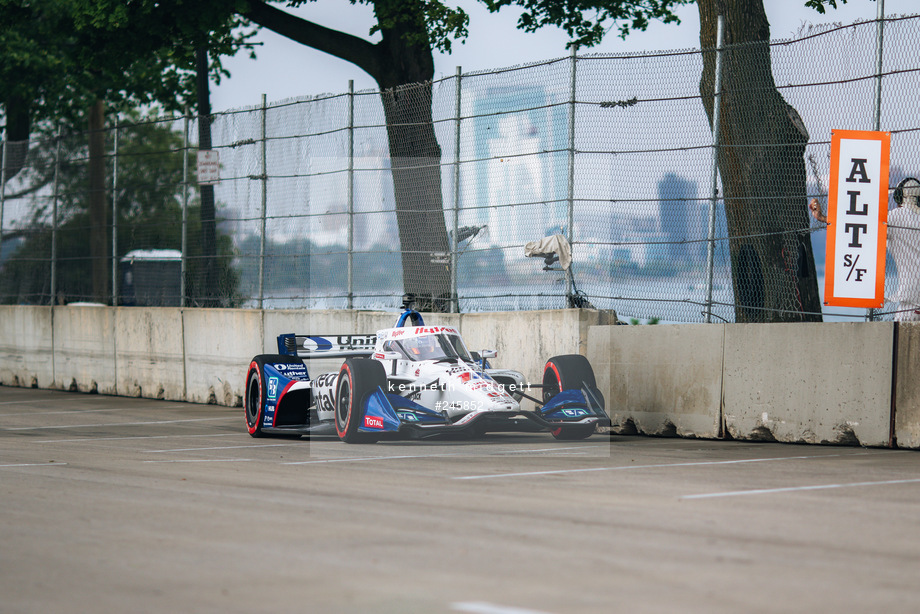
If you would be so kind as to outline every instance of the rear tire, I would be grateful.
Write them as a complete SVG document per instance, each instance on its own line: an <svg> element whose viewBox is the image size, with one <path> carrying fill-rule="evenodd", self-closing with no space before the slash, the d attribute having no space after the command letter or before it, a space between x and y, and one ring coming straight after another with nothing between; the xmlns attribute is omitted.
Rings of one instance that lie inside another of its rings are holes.
<svg viewBox="0 0 920 614"><path fill-rule="evenodd" d="M364 407L367 397L379 388L386 386L386 373L381 363L375 360L362 358L348 358L340 369L335 398L335 426L339 438L347 443L374 443L379 440L379 435L374 433L364 433L357 431L364 421Z"/></svg>
<svg viewBox="0 0 920 614"><path fill-rule="evenodd" d="M266 390L264 372L264 365L269 364L280 364L303 365L303 360L287 355L270 354L268 355L257 355L252 360L247 373L245 393L243 399L248 432L254 438L267 436L262 432L264 410L266 399ZM299 434L290 436L299 438Z"/></svg>
<svg viewBox="0 0 920 614"><path fill-rule="evenodd" d="M561 392L567 390L580 389L584 387L596 388L596 381L593 369L585 356L576 355L562 355L553 357L548 360L544 368L542 396L544 404ZM555 439L568 441L585 439L594 433L596 429L596 424L585 425L581 424L566 426L560 426L550 431Z"/></svg>

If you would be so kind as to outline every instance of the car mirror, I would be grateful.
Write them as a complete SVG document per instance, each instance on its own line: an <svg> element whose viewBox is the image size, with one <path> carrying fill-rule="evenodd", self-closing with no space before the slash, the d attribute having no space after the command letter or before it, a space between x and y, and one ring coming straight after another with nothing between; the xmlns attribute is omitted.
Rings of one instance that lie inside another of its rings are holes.
<svg viewBox="0 0 920 614"><path fill-rule="evenodd" d="M404 357L399 352L391 351L385 351L377 353L375 357L382 360L398 360Z"/></svg>
<svg viewBox="0 0 920 614"><path fill-rule="evenodd" d="M497 350L481 350L479 354L480 354L481 358L488 359L494 358L497 357Z"/></svg>

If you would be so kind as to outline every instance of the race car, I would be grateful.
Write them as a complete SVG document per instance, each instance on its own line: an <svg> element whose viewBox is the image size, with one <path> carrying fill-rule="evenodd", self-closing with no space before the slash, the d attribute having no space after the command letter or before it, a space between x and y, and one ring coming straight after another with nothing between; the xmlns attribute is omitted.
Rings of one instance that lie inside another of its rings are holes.
<svg viewBox="0 0 920 614"><path fill-rule="evenodd" d="M254 356L247 372L244 404L248 431L251 436L321 434L336 435L347 443L372 443L384 438L422 438L454 433L478 436L497 431L549 431L558 440L584 439L610 422L590 364L581 354L550 357L545 366L541 385L528 384L521 372L492 368L487 359L496 357L495 351L469 352L456 328L445 326L426 326L420 314L407 306L394 328L380 330L376 334L320 335L281 334L278 338L279 354ZM345 358L340 370L310 378L305 361L320 358ZM521 408L524 398L536 403L532 411ZM541 390L539 398L528 394L531 389Z"/></svg>

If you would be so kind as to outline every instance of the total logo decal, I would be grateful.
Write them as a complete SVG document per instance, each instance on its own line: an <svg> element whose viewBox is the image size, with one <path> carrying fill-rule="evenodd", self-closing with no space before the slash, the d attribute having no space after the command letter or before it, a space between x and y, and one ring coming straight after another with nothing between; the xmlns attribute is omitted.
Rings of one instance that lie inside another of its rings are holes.
<svg viewBox="0 0 920 614"><path fill-rule="evenodd" d="M384 429L383 418L375 416L365 416L364 420L364 424L365 428Z"/></svg>

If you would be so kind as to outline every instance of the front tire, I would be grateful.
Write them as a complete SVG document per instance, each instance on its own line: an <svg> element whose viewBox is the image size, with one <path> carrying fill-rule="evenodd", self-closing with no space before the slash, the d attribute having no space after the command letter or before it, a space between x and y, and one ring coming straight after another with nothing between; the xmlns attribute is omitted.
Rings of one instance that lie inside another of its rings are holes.
<svg viewBox="0 0 920 614"><path fill-rule="evenodd" d="M261 362L257 356L250 364L246 379L246 386L244 398L244 406L248 432L254 438L263 437L262 428L263 415L265 400L265 388Z"/></svg>
<svg viewBox="0 0 920 614"><path fill-rule="evenodd" d="M561 392L566 390L581 389L585 387L596 388L596 381L593 369L585 356L576 355L562 355L553 357L548 360L544 369L542 395L544 404ZM594 433L596 429L596 424L585 425L581 424L559 426L551 431L554 439L568 441L585 439Z"/></svg>
<svg viewBox="0 0 920 614"><path fill-rule="evenodd" d="M372 433L363 433L358 430L364 419L364 408L367 397L377 389L386 385L386 373L382 365L376 360L360 358L348 358L340 369L335 398L335 426L339 438L346 443L374 443L379 439L379 435Z"/></svg>

